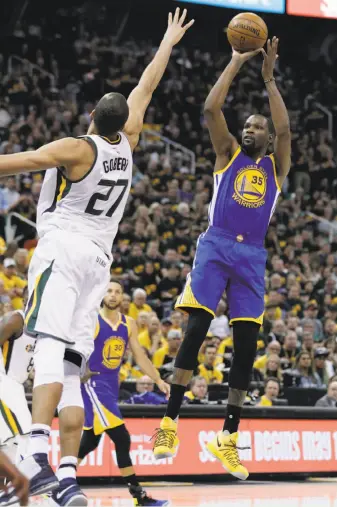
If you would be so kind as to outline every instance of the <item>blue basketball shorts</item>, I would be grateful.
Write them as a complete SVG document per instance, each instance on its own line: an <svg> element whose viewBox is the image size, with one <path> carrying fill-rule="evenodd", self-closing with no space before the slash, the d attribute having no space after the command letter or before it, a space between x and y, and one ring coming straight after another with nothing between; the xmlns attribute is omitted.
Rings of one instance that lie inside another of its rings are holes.
<svg viewBox="0 0 337 507"><path fill-rule="evenodd" d="M105 430L119 426L124 424L123 418L118 405L117 399L118 393L113 392L107 381L96 377L95 380L91 379L86 383L81 385L82 396L84 404L85 417L84 430L93 429L95 434L98 435L104 432Z"/></svg>
<svg viewBox="0 0 337 507"><path fill-rule="evenodd" d="M226 292L230 316L230 323L242 320L255 322L262 325L264 310L265 280L264 282L267 252L263 245L251 241L247 244L241 236L233 237L221 228L211 226L199 238L193 268L187 279L184 290L177 300L175 309L201 308L206 310L214 316L218 304L224 292Z"/></svg>

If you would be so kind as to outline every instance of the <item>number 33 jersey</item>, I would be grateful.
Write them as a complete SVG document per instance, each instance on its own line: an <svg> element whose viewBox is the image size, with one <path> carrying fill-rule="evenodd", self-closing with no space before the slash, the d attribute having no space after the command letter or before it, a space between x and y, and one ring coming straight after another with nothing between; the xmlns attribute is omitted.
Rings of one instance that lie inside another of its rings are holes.
<svg viewBox="0 0 337 507"><path fill-rule="evenodd" d="M87 135L82 137L83 141L90 143L94 151L95 156L93 164L84 177L74 182L67 179L63 168L54 168L46 171L37 209L37 230L40 238L46 234L56 229L62 230L88 238L101 247L104 252L110 255L113 242L117 232L119 223L123 215L130 190L132 177L132 153L127 137L120 132L116 141L111 141L104 137L96 135Z"/></svg>

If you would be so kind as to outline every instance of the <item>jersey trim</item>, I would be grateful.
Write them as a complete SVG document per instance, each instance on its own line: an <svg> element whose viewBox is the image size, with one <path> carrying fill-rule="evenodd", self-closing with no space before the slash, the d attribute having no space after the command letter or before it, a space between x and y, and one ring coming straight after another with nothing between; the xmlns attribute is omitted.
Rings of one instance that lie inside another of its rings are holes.
<svg viewBox="0 0 337 507"><path fill-rule="evenodd" d="M8 373L9 368L13 351L14 345L14 341L11 337L3 346L3 356L5 368L6 373Z"/></svg>
<svg viewBox="0 0 337 507"><path fill-rule="evenodd" d="M116 145L120 144L120 143L122 139L121 133L120 135L118 132L118 135L117 139L118 140L112 141L106 137L105 136L101 136L99 135L100 138L112 145Z"/></svg>
<svg viewBox="0 0 337 507"><path fill-rule="evenodd" d="M53 260L49 267L47 268L36 278L34 290L28 304L27 310L29 308L25 321L25 324L29 332L31 333L35 331L35 327L43 295L44 290L52 272L53 265L54 261Z"/></svg>
<svg viewBox="0 0 337 507"><path fill-rule="evenodd" d="M279 192L281 193L281 188L278 181L276 167L275 157L273 153L268 156L271 160L272 163L274 176L276 185Z"/></svg>
<svg viewBox="0 0 337 507"><path fill-rule="evenodd" d="M63 178L61 171L58 167L57 169L57 178L56 183L55 192L54 196L53 201L50 207L43 211L43 214L47 212L53 212L56 208L57 203L57 199L59 194L62 182L62 178Z"/></svg>
<svg viewBox="0 0 337 507"><path fill-rule="evenodd" d="M214 171L214 174L219 174L223 173L229 168L240 153L241 151L241 146L239 146L226 166L222 169L218 171Z"/></svg>
<svg viewBox="0 0 337 507"><path fill-rule="evenodd" d="M88 136L80 136L76 139L81 139L89 143L93 149L94 151L94 156L95 154L94 160L88 171L79 179L75 180L73 180L69 178L62 172L62 175L65 180L70 183L78 183L83 181L92 171L97 161L98 155L98 151L96 143ZM58 168L58 169L62 171L62 169L63 168Z"/></svg>

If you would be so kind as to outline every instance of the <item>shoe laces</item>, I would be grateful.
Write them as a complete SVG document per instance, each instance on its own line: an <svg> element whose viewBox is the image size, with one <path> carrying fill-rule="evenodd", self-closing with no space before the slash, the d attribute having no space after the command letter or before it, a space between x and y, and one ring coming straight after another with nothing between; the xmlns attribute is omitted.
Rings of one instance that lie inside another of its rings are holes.
<svg viewBox="0 0 337 507"><path fill-rule="evenodd" d="M223 448L220 448L220 451L222 451L225 457L232 467L237 467L242 465L238 453L238 450L246 450L251 448L249 447L241 447L237 446L234 442L230 441L230 443L223 444Z"/></svg>
<svg viewBox="0 0 337 507"><path fill-rule="evenodd" d="M154 443L154 447L161 446L166 446L170 448L172 448L173 447L176 434L176 431L171 429L166 429L156 428L155 432L151 439L155 439Z"/></svg>

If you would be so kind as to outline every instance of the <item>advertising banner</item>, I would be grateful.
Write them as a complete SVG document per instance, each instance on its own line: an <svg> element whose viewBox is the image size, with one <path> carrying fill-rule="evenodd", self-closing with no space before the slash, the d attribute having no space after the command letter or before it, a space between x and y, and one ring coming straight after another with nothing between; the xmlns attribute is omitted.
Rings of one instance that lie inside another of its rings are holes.
<svg viewBox="0 0 337 507"><path fill-rule="evenodd" d="M178 0L181 1L198 4L236 9L240 10L257 11L264 12L281 13L285 13L285 0Z"/></svg>
<svg viewBox="0 0 337 507"><path fill-rule="evenodd" d="M251 473L325 472L335 472L337 468L337 429L335 420L304 420L242 419L240 426L239 446L250 448L240 452L240 457ZM156 461L153 456L151 436L159 425L159 419L131 418L124 420L131 435L131 457L138 475L156 475L160 476L175 475L223 474L224 470L219 462L211 457L206 450L206 444L222 426L221 419L180 419L179 424L180 448L175 459L164 459ZM87 456L78 469L79 476L119 476L114 447L109 438L104 434L97 449ZM60 456L58 423L56 419L53 424L49 459L55 468L59 462Z"/></svg>
<svg viewBox="0 0 337 507"><path fill-rule="evenodd" d="M330 18L337 19L337 0L287 0L287 13L293 15L297 15L307 17L311 17Z"/></svg>

